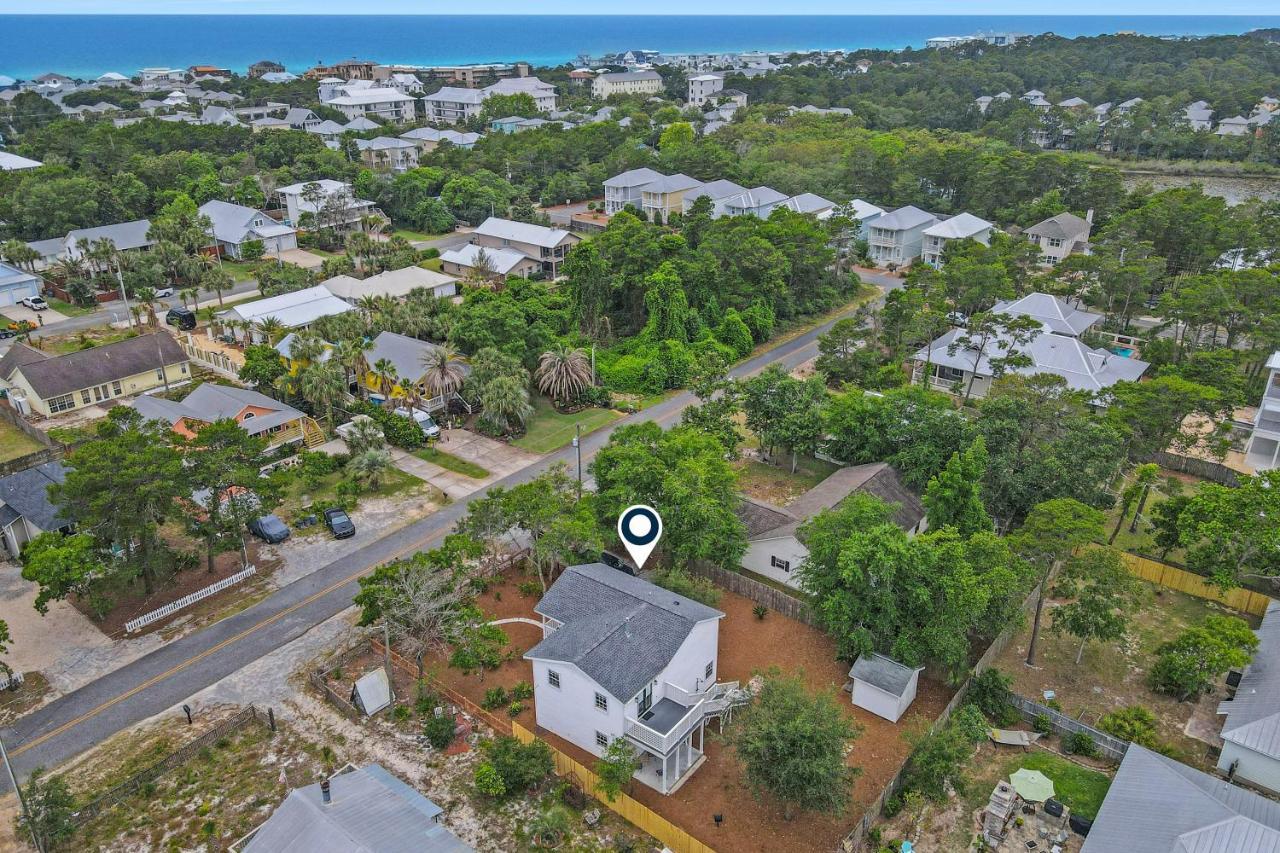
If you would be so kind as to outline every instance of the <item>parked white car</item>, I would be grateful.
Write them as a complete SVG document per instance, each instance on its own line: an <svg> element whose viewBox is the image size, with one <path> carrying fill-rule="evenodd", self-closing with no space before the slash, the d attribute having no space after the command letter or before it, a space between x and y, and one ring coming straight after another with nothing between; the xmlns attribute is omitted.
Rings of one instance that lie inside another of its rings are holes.
<svg viewBox="0 0 1280 853"><path fill-rule="evenodd" d="M175 289L171 286L165 286L157 289L154 295L158 298L170 297L174 295Z"/></svg>
<svg viewBox="0 0 1280 853"><path fill-rule="evenodd" d="M34 296L32 297L25 297L20 300L21 304L26 307L36 311L40 311L48 309L48 305L42 296Z"/></svg>
<svg viewBox="0 0 1280 853"><path fill-rule="evenodd" d="M404 407L395 409L395 414L414 420L427 438L438 438L441 432L440 428L428 413L418 408L409 409Z"/></svg>

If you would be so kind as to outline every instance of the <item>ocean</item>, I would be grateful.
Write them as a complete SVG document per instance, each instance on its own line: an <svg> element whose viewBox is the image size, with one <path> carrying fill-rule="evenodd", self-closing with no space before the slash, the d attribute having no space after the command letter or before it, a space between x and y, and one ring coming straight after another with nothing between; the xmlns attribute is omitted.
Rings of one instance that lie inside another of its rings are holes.
<svg viewBox="0 0 1280 853"><path fill-rule="evenodd" d="M1255 28L1280 26L1280 16L514 16L102 15L0 15L0 73L23 80L51 71L88 79L113 70L130 76L142 67L210 64L242 71L252 62L271 58L294 71L355 56L380 62L429 65L522 60L545 66L569 62L579 55L641 49L680 52L921 47L929 37L968 34L982 30L1056 34L1071 37L1128 31L1160 36L1195 36L1242 33Z"/></svg>

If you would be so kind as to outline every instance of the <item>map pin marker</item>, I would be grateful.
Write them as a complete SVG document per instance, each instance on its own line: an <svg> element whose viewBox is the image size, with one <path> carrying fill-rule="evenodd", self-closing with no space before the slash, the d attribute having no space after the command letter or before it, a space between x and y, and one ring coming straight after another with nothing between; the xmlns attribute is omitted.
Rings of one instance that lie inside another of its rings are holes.
<svg viewBox="0 0 1280 853"><path fill-rule="evenodd" d="M638 569L642 569L649 556L655 548L662 533L662 520L654 509L645 505L634 505L623 511L618 520L618 535Z"/></svg>

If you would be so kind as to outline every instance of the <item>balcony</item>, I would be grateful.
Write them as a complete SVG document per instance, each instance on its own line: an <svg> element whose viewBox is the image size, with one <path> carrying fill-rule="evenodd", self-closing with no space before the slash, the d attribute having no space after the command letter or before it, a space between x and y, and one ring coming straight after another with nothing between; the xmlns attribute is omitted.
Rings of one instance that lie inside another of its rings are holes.
<svg viewBox="0 0 1280 853"><path fill-rule="evenodd" d="M625 735L646 750L661 756L668 755L687 738L690 733L703 719L706 699L700 699L691 708L668 698L663 698L653 705L642 719L628 717Z"/></svg>

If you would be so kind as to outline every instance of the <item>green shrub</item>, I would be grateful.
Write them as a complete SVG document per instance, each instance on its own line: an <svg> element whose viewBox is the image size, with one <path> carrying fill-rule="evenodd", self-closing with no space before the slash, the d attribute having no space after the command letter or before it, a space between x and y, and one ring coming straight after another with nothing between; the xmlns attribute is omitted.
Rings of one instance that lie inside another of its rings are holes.
<svg viewBox="0 0 1280 853"><path fill-rule="evenodd" d="M754 616L759 620L763 620L766 616L768 612L768 608L762 604L756 604L752 610Z"/></svg>
<svg viewBox="0 0 1280 853"><path fill-rule="evenodd" d="M518 584L517 588L520 594L525 597L539 597L542 593L542 587L541 583L535 580L524 581Z"/></svg>
<svg viewBox="0 0 1280 853"><path fill-rule="evenodd" d="M1156 718L1151 711L1140 705L1131 705L1103 716L1099 722L1098 728L1107 733L1122 740L1132 742L1148 748L1157 749L1159 745L1156 727Z"/></svg>
<svg viewBox="0 0 1280 853"><path fill-rule="evenodd" d="M750 331L755 342L760 343L766 341L772 336L776 321L775 315L771 307L763 299L757 299L747 308L741 312L741 318Z"/></svg>
<svg viewBox="0 0 1280 853"><path fill-rule="evenodd" d="M978 707L993 724L1000 726L1011 725L1019 719L1019 714L1010 702L1010 692L1011 678L993 667L985 670L973 679L966 698Z"/></svg>
<svg viewBox="0 0 1280 853"><path fill-rule="evenodd" d="M1032 726L1034 731L1047 735L1053 733L1053 728L1051 720L1049 716L1045 714L1039 714L1033 719Z"/></svg>
<svg viewBox="0 0 1280 853"><path fill-rule="evenodd" d="M508 697L506 689L500 685L487 690L482 700L481 705L485 710L493 710L508 703Z"/></svg>
<svg viewBox="0 0 1280 853"><path fill-rule="evenodd" d="M715 336L719 341L732 349L738 357L743 357L750 353L753 347L753 338L750 330L736 310L730 308L725 314L723 319L716 331Z"/></svg>
<svg viewBox="0 0 1280 853"><path fill-rule="evenodd" d="M480 793L490 797L498 798L502 797L507 793L507 789L501 776L493 764L485 760L477 765L474 772L474 779L477 789Z"/></svg>
<svg viewBox="0 0 1280 853"><path fill-rule="evenodd" d="M444 749L453 741L456 729L456 721L452 715L445 713L437 717L433 715L428 718L423 727L424 734L433 747L437 749Z"/></svg>
<svg viewBox="0 0 1280 853"><path fill-rule="evenodd" d="M1085 732L1073 732L1063 739L1062 744L1064 752L1069 755L1076 754L1096 759L1099 753L1098 747L1091 736Z"/></svg>
<svg viewBox="0 0 1280 853"><path fill-rule="evenodd" d="M545 742L536 739L525 745L514 737L501 736L481 744L480 748L484 756L484 763L491 765L496 771L506 792L510 794L517 794L533 789L551 775L554 765L550 748Z"/></svg>
<svg viewBox="0 0 1280 853"><path fill-rule="evenodd" d="M391 713L393 720L400 722L410 719L412 715L412 710L406 705L401 704L394 707Z"/></svg>
<svg viewBox="0 0 1280 853"><path fill-rule="evenodd" d="M521 681L512 687L510 693L512 700L523 701L527 701L532 698L534 694L534 690L531 684L525 681Z"/></svg>
<svg viewBox="0 0 1280 853"><path fill-rule="evenodd" d="M709 580L703 577L690 574L677 566L660 572L655 576L654 581L657 585L678 594L712 607L718 607L721 597L721 591Z"/></svg>
<svg viewBox="0 0 1280 853"><path fill-rule="evenodd" d="M433 715L436 707L441 705L440 697L428 686L424 679L418 683L415 701L415 711L419 717L424 717Z"/></svg>
<svg viewBox="0 0 1280 853"><path fill-rule="evenodd" d="M1243 620L1230 616L1210 615L1199 625L1186 629L1175 639L1160 646L1157 650L1159 657L1149 673L1149 680L1153 689L1176 697L1181 701L1189 700L1211 691L1222 672L1249 664L1258 643L1257 637Z"/></svg>
<svg viewBox="0 0 1280 853"><path fill-rule="evenodd" d="M509 716L513 718L519 716L525 709L525 705L521 702L517 701L512 701L507 708Z"/></svg>
<svg viewBox="0 0 1280 853"><path fill-rule="evenodd" d="M388 442L398 447L410 450L417 449L425 444L425 437L416 423L410 418L402 416L371 402L357 400L347 404L347 409L353 414L366 414L378 424Z"/></svg>
<svg viewBox="0 0 1280 853"><path fill-rule="evenodd" d="M950 723L965 739L974 744L979 743L987 739L990 727L986 718L975 704L965 703L955 711L951 718Z"/></svg>

